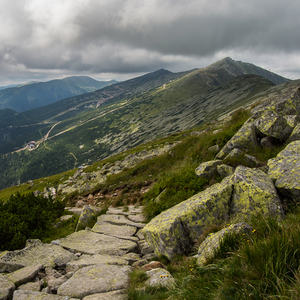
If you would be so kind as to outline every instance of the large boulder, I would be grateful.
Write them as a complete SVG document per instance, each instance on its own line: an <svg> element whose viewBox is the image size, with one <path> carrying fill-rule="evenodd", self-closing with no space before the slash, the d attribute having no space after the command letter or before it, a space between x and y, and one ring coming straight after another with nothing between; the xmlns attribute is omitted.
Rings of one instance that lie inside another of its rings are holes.
<svg viewBox="0 0 300 300"><path fill-rule="evenodd" d="M271 110L275 112L280 115L295 115L300 114L300 88L292 86L291 87L287 86L287 87L282 89L282 94L278 94L272 95L265 101L261 104L255 107L252 111L253 114L259 113L262 111Z"/></svg>
<svg viewBox="0 0 300 300"><path fill-rule="evenodd" d="M256 215L260 214L281 217L283 216L283 211L280 200L273 183L269 176L260 170L258 169L254 169L242 166L238 166L235 171L235 172L230 178L230 180L234 186L232 196L230 208L230 215L233 220L241 221L246 219L252 215Z"/></svg>
<svg viewBox="0 0 300 300"><path fill-rule="evenodd" d="M246 149L253 148L258 146L258 142L255 128L251 120L248 120L239 130L225 145L216 156L216 159L224 159L232 150L236 148L241 149Z"/></svg>
<svg viewBox="0 0 300 300"><path fill-rule="evenodd" d="M261 117L254 121L254 124L258 133L258 135L263 136L268 136L281 140L287 140L291 133L292 133L293 129L292 127L288 125L287 121L284 117L279 115L272 111L267 111L261 115Z"/></svg>
<svg viewBox="0 0 300 300"><path fill-rule="evenodd" d="M229 203L232 192L232 184L228 183L225 178L221 184L216 184L202 192L195 195L189 199L180 203L173 207L163 212L148 223L142 230L146 239L157 255L162 254L170 258L175 255L185 253L189 251L193 242L203 231L206 227L228 219Z"/></svg>
<svg viewBox="0 0 300 300"><path fill-rule="evenodd" d="M300 199L300 141L294 141L287 145L288 146L275 157L277 158L270 159L268 162L268 168L269 166L268 174L272 179L275 183L276 188L278 189L281 194L288 198L293 199L299 201Z"/></svg>
<svg viewBox="0 0 300 300"><path fill-rule="evenodd" d="M13 295L13 300L56 300L66 300L66 297L52 294L48 294L43 292L30 291L26 290L16 290ZM76 299L68 297L67 299L70 300L79 300L77 299Z"/></svg>

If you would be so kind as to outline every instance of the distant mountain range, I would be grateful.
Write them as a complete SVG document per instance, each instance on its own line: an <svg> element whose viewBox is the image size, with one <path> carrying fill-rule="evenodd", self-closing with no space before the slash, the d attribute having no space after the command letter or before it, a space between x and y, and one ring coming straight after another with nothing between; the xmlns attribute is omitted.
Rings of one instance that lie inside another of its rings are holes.
<svg viewBox="0 0 300 300"><path fill-rule="evenodd" d="M27 84L21 85L4 87L0 88L0 109L10 108L18 112L22 112L53 103L66 98L83 94L99 89L118 82L114 80L108 81L99 81L87 76L73 76L62 79L53 80L46 82L32 82Z"/></svg>
<svg viewBox="0 0 300 300"><path fill-rule="evenodd" d="M64 99L51 104L20 113L10 109L0 111L0 188L29 180L59 173L84 164L89 164L96 161L121 152L134 146L184 130L194 128L230 112L234 109L250 103L263 93L267 93L271 89L277 89L290 80L251 64L233 60L230 58L225 58L205 68L176 73L162 69L136 78L110 85L95 91ZM27 144L34 140L33 149L28 149Z"/></svg>

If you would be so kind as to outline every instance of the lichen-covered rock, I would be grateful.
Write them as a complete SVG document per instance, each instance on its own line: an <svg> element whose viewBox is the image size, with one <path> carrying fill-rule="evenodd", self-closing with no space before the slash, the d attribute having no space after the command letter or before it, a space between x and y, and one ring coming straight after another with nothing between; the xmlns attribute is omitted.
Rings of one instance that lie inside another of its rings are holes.
<svg viewBox="0 0 300 300"><path fill-rule="evenodd" d="M225 235L228 234L235 234L246 233L250 234L252 230L252 227L246 223L236 223L238 224L231 225L223 229L218 232L209 234L206 239L202 242L198 250L197 259L197 264L201 266L205 264L208 260L213 258L215 254L215 252L219 250L220 248L221 243L223 240Z"/></svg>
<svg viewBox="0 0 300 300"><path fill-rule="evenodd" d="M222 161L220 160L212 160L214 161L209 161L201 163L195 170L196 175L197 177L208 178L212 177L217 171L217 166L222 164Z"/></svg>
<svg viewBox="0 0 300 300"><path fill-rule="evenodd" d="M234 148L224 159L225 163L227 161L241 159L244 154L245 153L241 150L237 148Z"/></svg>
<svg viewBox="0 0 300 300"><path fill-rule="evenodd" d="M219 175L223 178L224 178L233 174L234 172L234 168L230 166L225 164L220 164L222 165L217 166L217 171Z"/></svg>
<svg viewBox="0 0 300 300"><path fill-rule="evenodd" d="M300 89L298 86L296 89L294 85L289 86L287 82L280 92L272 93L270 95L265 101L254 108L251 112L253 114L260 114L262 111L271 110L281 115L295 115L300 113Z"/></svg>
<svg viewBox="0 0 300 300"><path fill-rule="evenodd" d="M269 176L257 169L248 168L243 166L238 166L236 169L234 174L230 177L229 181L231 181L234 186L233 191L230 208L230 212L231 218L236 219L239 221L246 219L252 215L256 215L260 214L281 217L283 216L283 211L280 200L273 183Z"/></svg>
<svg viewBox="0 0 300 300"><path fill-rule="evenodd" d="M9 274L5 275L5 279L6 279L12 282L17 286L28 282L32 280L38 273L43 267L43 265L41 264L35 264L37 265L33 265L25 267Z"/></svg>
<svg viewBox="0 0 300 300"><path fill-rule="evenodd" d="M121 290L104 293L96 294L87 296L82 299L85 300L128 300L128 296L125 289L123 290Z"/></svg>
<svg viewBox="0 0 300 300"><path fill-rule="evenodd" d="M76 228L75 232L76 231L83 229L87 226L90 220L96 217L98 212L99 212L98 208L90 206L91 205L85 205L82 210Z"/></svg>
<svg viewBox="0 0 300 300"><path fill-rule="evenodd" d="M259 163L259 162L256 157L246 154L244 156L244 161L248 166L252 167L256 167Z"/></svg>
<svg viewBox="0 0 300 300"><path fill-rule="evenodd" d="M158 268L156 269L151 269L153 270L146 271L146 273L149 277L149 278L145 283L145 284L150 286L155 287L163 286L170 287L174 286L175 282L175 281L172 275L166 270L162 268Z"/></svg>
<svg viewBox="0 0 300 300"><path fill-rule="evenodd" d="M296 115L285 115L283 116L287 122L288 125L293 128L299 123L300 123L300 116Z"/></svg>
<svg viewBox="0 0 300 300"><path fill-rule="evenodd" d="M136 233L137 229L136 227L125 225L117 225L111 224L103 221L99 221L93 226L92 231L94 231L94 232L108 235L120 238L126 239L127 236L129 238L127 239L132 239L134 234ZM138 237L134 239L138 240Z"/></svg>
<svg viewBox="0 0 300 300"><path fill-rule="evenodd" d="M2 277L0 277L0 299L2 300L6 300L11 299L12 294L15 289L16 288L14 283Z"/></svg>
<svg viewBox="0 0 300 300"><path fill-rule="evenodd" d="M300 124L296 125L291 134L288 140L288 143L298 140L300 140Z"/></svg>
<svg viewBox="0 0 300 300"><path fill-rule="evenodd" d="M60 246L52 244L45 244L38 240L28 240L25 248L20 250L11 251L7 252L1 257L0 261L4 266L7 262L8 265L15 264L24 266L28 266L41 263L45 267L51 267L62 266L66 264L67 262L78 259L75 255L64 249Z"/></svg>
<svg viewBox="0 0 300 300"><path fill-rule="evenodd" d="M256 147L258 146L258 144L256 132L255 128L253 124L249 119L239 130L225 145L216 156L216 159L224 159L234 148L245 149Z"/></svg>
<svg viewBox="0 0 300 300"><path fill-rule="evenodd" d="M106 235L96 233L91 231L85 230L81 230L70 235L66 237L52 242L60 245L65 248L70 249L75 252L78 252L91 255L94 254L125 255L128 252L133 252L137 246L136 243L129 240L121 239Z"/></svg>
<svg viewBox="0 0 300 300"><path fill-rule="evenodd" d="M101 254L97 254L93 255L82 255L79 260L67 263L66 268L66 272L74 272L80 269L81 268L98 264L117 265L127 265L129 264L128 259L127 259L122 256L113 255Z"/></svg>
<svg viewBox="0 0 300 300"><path fill-rule="evenodd" d="M209 147L208 150L209 151L213 153L217 153L220 149L219 145L216 145Z"/></svg>
<svg viewBox="0 0 300 300"><path fill-rule="evenodd" d="M16 290L13 294L13 300L66 300L66 297L52 294L48 294L43 292L30 291L26 290ZM79 299L69 298L67 299L70 300L77 300Z"/></svg>
<svg viewBox="0 0 300 300"><path fill-rule="evenodd" d="M117 290L126 289L129 284L129 277L128 275L132 268L128 266L119 266L100 264L98 265L90 266L79 269L70 279L59 287L57 294L81 299L86 296L98 293L102 293Z"/></svg>
<svg viewBox="0 0 300 300"><path fill-rule="evenodd" d="M275 183L276 188L280 191L281 194L291 199L299 201L300 199L300 141L294 141L287 145L288 146L275 157L277 158L270 159L268 162L268 168L269 166L268 174L272 179Z"/></svg>
<svg viewBox="0 0 300 300"><path fill-rule="evenodd" d="M261 117L254 121L254 124L259 135L262 136L270 136L275 138L284 140L288 139L288 138L292 132L293 128L289 126L286 120L286 119L272 111L266 111L265 113L261 115Z"/></svg>
<svg viewBox="0 0 300 300"><path fill-rule="evenodd" d="M201 234L206 227L228 219L229 203L232 192L232 184L227 182L225 178L221 184L216 184L207 189L206 190L195 195L189 199L180 203L157 216L148 223L142 231L146 239L157 255L163 254L170 258L175 255L184 253L190 250L191 242Z"/></svg>

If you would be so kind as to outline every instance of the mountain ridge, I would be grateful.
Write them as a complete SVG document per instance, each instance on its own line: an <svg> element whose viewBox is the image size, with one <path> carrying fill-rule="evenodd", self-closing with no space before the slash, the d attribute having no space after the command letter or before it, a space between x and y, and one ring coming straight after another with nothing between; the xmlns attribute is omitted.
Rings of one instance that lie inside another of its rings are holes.
<svg viewBox="0 0 300 300"><path fill-rule="evenodd" d="M0 120L0 154L4 155L0 162L0 188L13 184L19 180L23 182L27 180L50 175L67 170L82 164L87 164L121 152L127 149L152 140L211 121L220 114L224 114L242 104L247 104L256 94L265 91L276 84L260 76L249 74L238 76L228 71L228 58L204 69L194 69L186 72L174 73L163 69L82 95L64 99L52 104L22 113L15 113L8 111L11 117ZM35 141L37 146L29 151L26 146L29 141ZM240 64L238 64L236 73L240 73ZM218 64L222 66L225 62L225 67L215 68ZM235 65L234 61L230 59L229 63ZM282 78L283 84L288 79Z"/></svg>
<svg viewBox="0 0 300 300"><path fill-rule="evenodd" d="M45 82L35 82L27 84L19 85L18 86L0 90L0 109L10 108L18 112L22 112L56 102L69 97L82 94L102 88L108 85L118 82L114 80L108 81L99 81L87 76L72 76L61 79L56 79Z"/></svg>

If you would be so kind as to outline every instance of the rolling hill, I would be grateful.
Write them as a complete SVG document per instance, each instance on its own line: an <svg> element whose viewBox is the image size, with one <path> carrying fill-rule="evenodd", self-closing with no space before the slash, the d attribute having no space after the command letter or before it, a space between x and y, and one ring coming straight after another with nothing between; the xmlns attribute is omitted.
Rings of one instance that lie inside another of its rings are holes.
<svg viewBox="0 0 300 300"><path fill-rule="evenodd" d="M117 82L113 80L109 81L98 81L86 76L73 76L62 79L53 80L46 82L35 82L8 88L0 90L0 109L10 108L18 112L22 112L50 104L68 97L84 94L104 87Z"/></svg>

